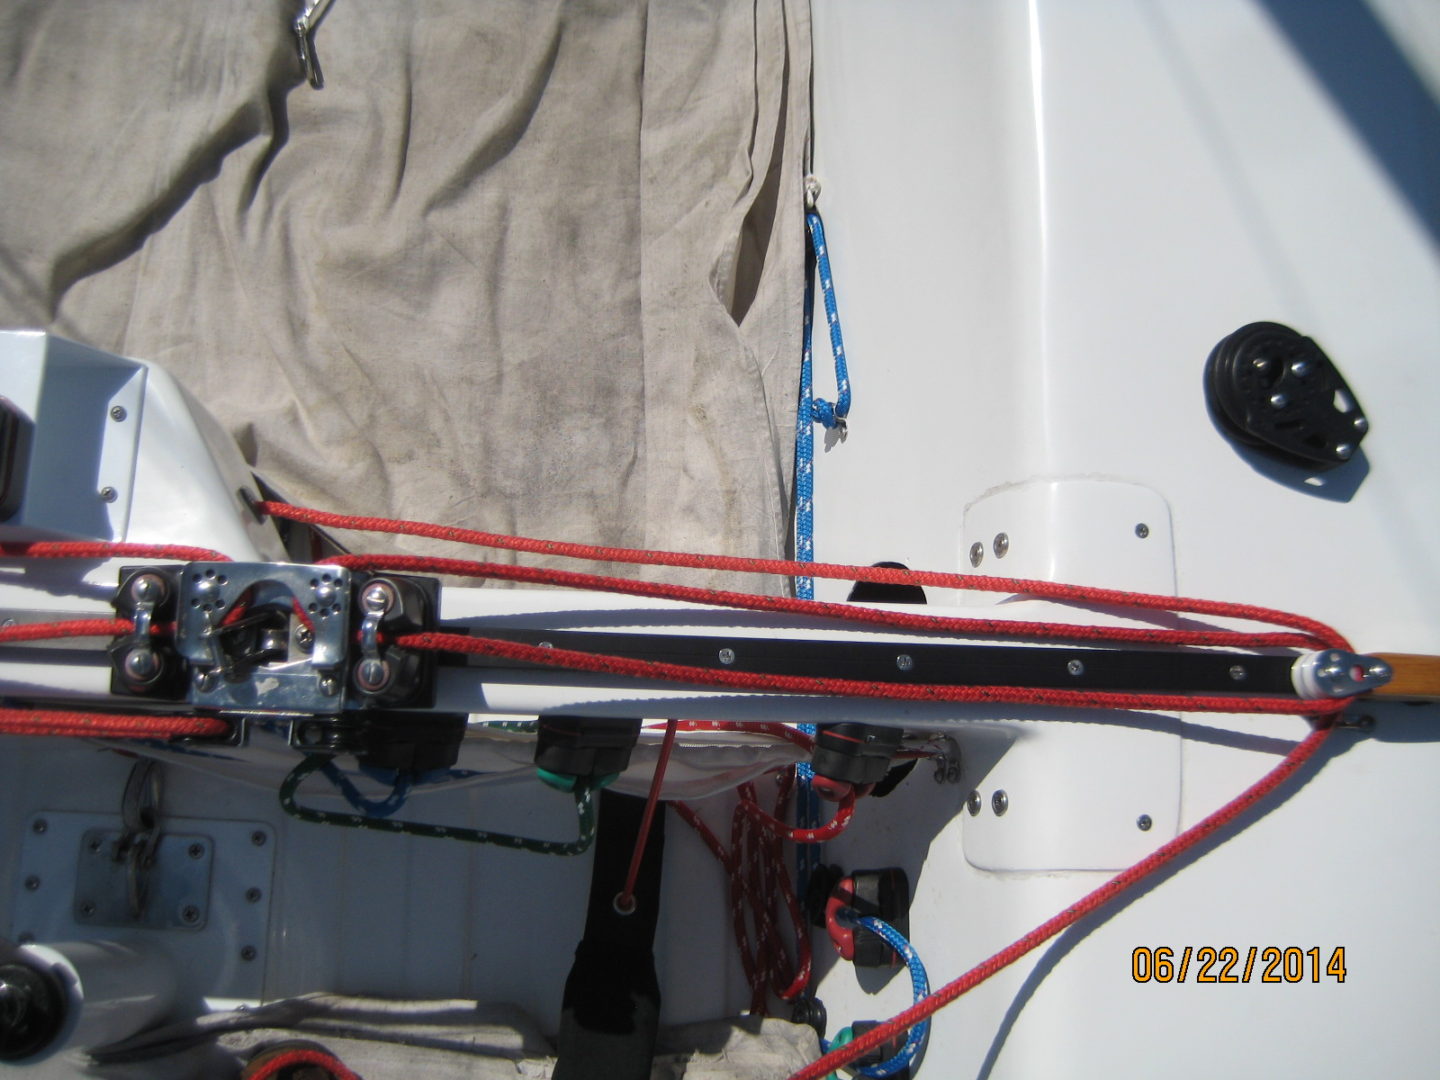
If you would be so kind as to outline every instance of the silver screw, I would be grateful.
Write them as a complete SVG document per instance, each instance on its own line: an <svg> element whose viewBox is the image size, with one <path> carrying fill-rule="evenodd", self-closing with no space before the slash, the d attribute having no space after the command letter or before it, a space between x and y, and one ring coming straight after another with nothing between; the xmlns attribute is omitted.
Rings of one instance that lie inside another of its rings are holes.
<svg viewBox="0 0 1440 1080"><path fill-rule="evenodd" d="M41 884L41 880L38 876L32 875L25 878L24 883L24 888L28 891L34 891L38 890Z"/></svg>
<svg viewBox="0 0 1440 1080"><path fill-rule="evenodd" d="M194 675L194 682L196 689L202 693L208 693L214 690L219 681L217 674L213 671L203 670L197 670Z"/></svg>
<svg viewBox="0 0 1440 1080"><path fill-rule="evenodd" d="M718 653L718 658L720 663L727 666L731 665L735 662L736 654L734 650L729 648L721 648Z"/></svg>
<svg viewBox="0 0 1440 1080"><path fill-rule="evenodd" d="M969 560L972 568L977 568L982 562L984 555L984 544L978 541L972 544L969 551Z"/></svg>
<svg viewBox="0 0 1440 1080"><path fill-rule="evenodd" d="M375 659L368 659L361 662L356 670L355 681L358 688L367 694L374 694L384 690L390 681L391 671L390 665L383 660Z"/></svg>
<svg viewBox="0 0 1440 1080"><path fill-rule="evenodd" d="M991 801L992 810L996 816L1002 816L1008 811L1008 794L1002 789L994 792Z"/></svg>
<svg viewBox="0 0 1440 1080"><path fill-rule="evenodd" d="M203 844L197 842L189 845L187 853L191 859L197 860L203 857L205 851Z"/></svg>
<svg viewBox="0 0 1440 1080"><path fill-rule="evenodd" d="M251 833L250 839L253 845L259 847L263 847L267 842L267 835L264 831L256 830Z"/></svg>
<svg viewBox="0 0 1440 1080"><path fill-rule="evenodd" d="M151 648L140 646L129 650L124 657L123 665L125 673L130 679L139 684L147 684L159 675L162 666L159 657Z"/></svg>
<svg viewBox="0 0 1440 1080"><path fill-rule="evenodd" d="M86 900L80 905L79 910L82 916L87 917L93 916L96 910L95 904Z"/></svg>
<svg viewBox="0 0 1440 1080"><path fill-rule="evenodd" d="M1392 670L1388 664L1382 661L1378 661L1371 664L1367 669L1367 674L1370 678L1378 680L1383 679L1387 679L1392 675Z"/></svg>
<svg viewBox="0 0 1440 1080"><path fill-rule="evenodd" d="M1008 534L1001 532L994 539L992 546L993 552L997 558L1003 558L1007 554L1009 547L1009 541Z"/></svg>
<svg viewBox="0 0 1440 1080"><path fill-rule="evenodd" d="M1134 532L1137 537L1141 539L1148 538L1150 531L1149 526L1144 523L1139 523L1134 527Z"/></svg>
<svg viewBox="0 0 1440 1080"><path fill-rule="evenodd" d="M1248 674L1246 669L1243 665L1237 664L1229 667L1229 675L1233 680L1238 682L1246 679Z"/></svg>
<svg viewBox="0 0 1440 1080"><path fill-rule="evenodd" d="M1354 452L1354 445L1347 443L1336 444L1334 451L1336 457L1342 460L1347 460L1351 458Z"/></svg>
<svg viewBox="0 0 1440 1080"><path fill-rule="evenodd" d="M113 487L108 485L101 488L98 493L100 499L107 503L114 503L118 498L118 491Z"/></svg>
<svg viewBox="0 0 1440 1080"><path fill-rule="evenodd" d="M249 887L245 893L245 898L247 902L256 903L260 901L263 895L262 890L257 887Z"/></svg>
<svg viewBox="0 0 1440 1080"><path fill-rule="evenodd" d="M200 916L199 909L193 905L186 905L181 912L181 920L188 924L194 924L199 920Z"/></svg>
<svg viewBox="0 0 1440 1080"><path fill-rule="evenodd" d="M246 962L250 962L254 960L258 954L254 946L246 945L240 951L240 959Z"/></svg>
<svg viewBox="0 0 1440 1080"><path fill-rule="evenodd" d="M322 694L326 696L334 696L338 694L339 690L339 684L336 678L332 675L323 675L319 681L319 688Z"/></svg>
<svg viewBox="0 0 1440 1080"><path fill-rule="evenodd" d="M308 654L313 648L314 642L314 633L309 627L302 624L297 630L295 634L296 645L299 650Z"/></svg>
<svg viewBox="0 0 1440 1080"><path fill-rule="evenodd" d="M1141 814L1136 821L1137 827L1142 831L1148 831L1152 828L1153 822L1149 814Z"/></svg>
<svg viewBox="0 0 1440 1080"><path fill-rule="evenodd" d="M396 601L396 595L394 589L387 581L375 581L367 586L362 595L362 603L366 611L381 614L389 611Z"/></svg>
<svg viewBox="0 0 1440 1080"><path fill-rule="evenodd" d="M1270 368L1271 362L1269 358L1265 357L1257 357L1252 360L1252 366L1257 372L1264 373Z"/></svg>
<svg viewBox="0 0 1440 1080"><path fill-rule="evenodd" d="M46 833L48 826L48 822L44 818L39 818L34 821L32 825L32 831L37 835Z"/></svg>
<svg viewBox="0 0 1440 1080"><path fill-rule="evenodd" d="M978 790L972 790L967 799L967 809L971 816L978 816L982 808L982 798Z"/></svg>
<svg viewBox="0 0 1440 1080"><path fill-rule="evenodd" d="M1072 659L1067 662L1066 668L1068 673L1073 676L1079 676L1083 674L1085 670L1083 662L1078 659Z"/></svg>
<svg viewBox="0 0 1440 1080"><path fill-rule="evenodd" d="M1352 422L1353 426L1357 433L1364 434L1368 429L1368 420L1363 416L1356 416Z"/></svg>
<svg viewBox="0 0 1440 1080"><path fill-rule="evenodd" d="M127 416L127 411L123 406L115 405L109 410L109 414L112 420L119 422L125 420Z"/></svg>
<svg viewBox="0 0 1440 1080"><path fill-rule="evenodd" d="M1270 396L1269 401L1270 405L1277 410L1285 408L1289 403L1288 396L1283 393L1275 393Z"/></svg>
<svg viewBox="0 0 1440 1080"><path fill-rule="evenodd" d="M158 602L163 594L165 586L161 578L153 574L139 574L132 580L129 591L132 599L138 603Z"/></svg>
<svg viewBox="0 0 1440 1080"><path fill-rule="evenodd" d="M1313 365L1310 360L1302 358L1294 361L1290 364L1290 369L1293 374L1302 378L1308 376L1313 369Z"/></svg>
<svg viewBox="0 0 1440 1080"><path fill-rule="evenodd" d="M896 658L896 666L900 671L907 672L913 669L914 663L913 658L907 654L899 654Z"/></svg>

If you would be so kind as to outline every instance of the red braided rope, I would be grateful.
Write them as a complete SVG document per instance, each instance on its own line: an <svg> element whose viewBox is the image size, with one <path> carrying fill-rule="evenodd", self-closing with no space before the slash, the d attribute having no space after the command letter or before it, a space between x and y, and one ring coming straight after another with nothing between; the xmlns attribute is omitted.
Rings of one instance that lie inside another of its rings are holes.
<svg viewBox="0 0 1440 1080"><path fill-rule="evenodd" d="M556 648L548 649L516 642L437 632L397 636L394 643L403 648L495 656L515 661L623 677L714 686L746 691L930 702L1005 704L1090 709L1318 715L1344 711L1348 700L1316 701L1282 698L1066 690L997 686L912 685L720 670Z"/></svg>
<svg viewBox="0 0 1440 1080"><path fill-rule="evenodd" d="M787 1080L817 1080L887 1041L926 1018L1152 874L1217 832L1279 787L1318 751L1333 729L1323 719L1313 732L1293 748L1272 770L1230 802L1063 911L920 1002L791 1075Z"/></svg>
<svg viewBox="0 0 1440 1080"><path fill-rule="evenodd" d="M50 623L18 625L0 628L0 644L89 636L112 637L133 633L135 625L130 620L97 618L59 621Z"/></svg>
<svg viewBox="0 0 1440 1080"><path fill-rule="evenodd" d="M188 736L220 736L228 733L230 729L227 723L215 717L116 714L57 710L37 710L13 708L0 708L0 734L105 738L168 738Z"/></svg>
<svg viewBox="0 0 1440 1080"><path fill-rule="evenodd" d="M676 737L678 720L672 718L667 721L665 732L633 850L624 885L615 902L616 909L628 914L634 910L634 889L663 782L664 775Z"/></svg>
<svg viewBox="0 0 1440 1080"><path fill-rule="evenodd" d="M775 613L830 618L867 625L968 636L1164 645L1309 648L1350 648L1348 642L1334 630L1302 617L1213 601L1183 601L1192 604L1212 604L1216 609L1206 614L1287 624L1284 619L1308 624L1302 632L1258 632L1227 630L1191 630L1123 627L930 615L904 611L884 611L858 605L768 596L538 568L421 556L348 555L331 557L327 562L345 567L483 578L599 591ZM1019 580L1009 583L1020 587L1030 584ZM855 567L857 572L873 568Z"/></svg>
<svg viewBox="0 0 1440 1080"><path fill-rule="evenodd" d="M0 554L7 557L100 559L119 558L165 559L188 562L231 561L228 556L209 549L177 545L158 545L93 541L34 541L17 543L0 543Z"/></svg>
<svg viewBox="0 0 1440 1080"><path fill-rule="evenodd" d="M762 821L779 821L791 790L791 774L784 774L776 796L775 817L760 810L753 784L743 784L737 789L740 799L732 816L731 847L727 850L696 812L684 802L671 803L679 816L693 827L728 875L732 924L746 980L751 989L750 1011L763 1016L768 1010L768 992L773 991L781 1000L792 1001L804 991L811 979L812 963L808 927L789 879L783 853L782 830L766 827ZM792 927L796 958L792 961L779 928L782 908ZM754 946L751 942L749 921L754 923Z"/></svg>
<svg viewBox="0 0 1440 1080"><path fill-rule="evenodd" d="M902 569L609 547L518 537L396 519L339 515L276 502L261 502L257 509L276 517L341 529L419 536L467 544L592 561L630 563L790 577L798 575L853 581L929 586L962 590L1025 594L1046 599L1199 614L1263 622L1293 628L1321 647L1350 648L1337 631L1313 619L1253 605L1158 595L1040 581Z"/></svg>
<svg viewBox="0 0 1440 1080"><path fill-rule="evenodd" d="M327 1070L339 1080L362 1080L359 1076L342 1063L338 1058L326 1052L307 1048L298 1048L283 1052L267 1060L254 1071L246 1075L245 1080L274 1080L286 1069L299 1065L313 1065Z"/></svg>

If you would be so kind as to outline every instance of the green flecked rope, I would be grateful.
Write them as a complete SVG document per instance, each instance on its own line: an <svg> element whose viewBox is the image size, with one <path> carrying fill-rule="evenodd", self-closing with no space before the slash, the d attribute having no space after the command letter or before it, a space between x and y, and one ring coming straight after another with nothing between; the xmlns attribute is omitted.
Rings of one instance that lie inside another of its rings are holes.
<svg viewBox="0 0 1440 1080"><path fill-rule="evenodd" d="M287 814L307 822L365 829L382 832L495 845L542 854L568 856L584 853L593 843L596 830L596 815L592 791L587 785L577 784L574 792L579 824L579 836L573 841L545 840L468 828L397 820L392 818L372 818L353 813L324 811L299 805L295 798L297 790L306 778L324 766L332 757L326 754L309 754L287 775L279 790L280 804Z"/></svg>

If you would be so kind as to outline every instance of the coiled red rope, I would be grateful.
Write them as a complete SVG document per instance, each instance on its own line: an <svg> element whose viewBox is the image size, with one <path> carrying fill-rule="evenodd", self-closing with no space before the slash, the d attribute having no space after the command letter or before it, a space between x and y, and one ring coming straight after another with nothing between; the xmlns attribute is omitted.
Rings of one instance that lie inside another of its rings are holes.
<svg viewBox="0 0 1440 1080"><path fill-rule="evenodd" d="M1333 730L1328 721L1320 720L1314 730L1282 759L1270 772L1230 802L1063 911L915 1005L789 1076L788 1080L816 1080L886 1042L939 1010L1076 922L1100 908L1214 834L1278 788L1320 749Z"/></svg>
<svg viewBox="0 0 1440 1080"><path fill-rule="evenodd" d="M280 1053L268 1059L252 1072L247 1072L243 1080L276 1080L287 1070L296 1066L311 1065L324 1069L340 1080L361 1080L361 1078L330 1053L310 1048L298 1048Z"/></svg>
<svg viewBox="0 0 1440 1080"><path fill-rule="evenodd" d="M739 800L732 816L731 843L728 850L693 808L683 802L671 803L678 815L694 829L728 875L732 924L746 980L751 989L750 1011L763 1016L768 1010L768 995L772 992L783 1001L794 1001L810 984L812 965L808 927L787 872L782 840L791 838L814 843L819 830L793 830L782 821L794 774L784 773L777 791L774 815L761 810L753 783L745 783L737 789ZM827 836L837 835L850 821L855 800L851 794L824 830ZM780 929L781 918L789 920L794 944L793 960Z"/></svg>

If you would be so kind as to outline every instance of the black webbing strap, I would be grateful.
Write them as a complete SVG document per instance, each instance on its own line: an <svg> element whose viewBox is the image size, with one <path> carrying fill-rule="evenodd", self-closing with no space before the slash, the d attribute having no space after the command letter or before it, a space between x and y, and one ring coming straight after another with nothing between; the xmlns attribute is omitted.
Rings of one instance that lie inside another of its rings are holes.
<svg viewBox="0 0 1440 1080"><path fill-rule="evenodd" d="M603 791L600 798L599 816L586 927L565 987L553 1080L649 1080L658 1024L660 997L653 953L659 902L664 826L663 808L655 814L634 892L635 910L625 917L615 911L614 898L623 888L646 800Z"/></svg>

